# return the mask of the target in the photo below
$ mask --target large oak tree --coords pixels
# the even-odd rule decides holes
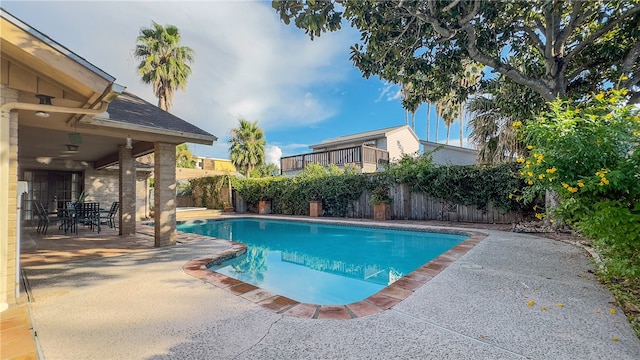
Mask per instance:
[[[464,71],[462,59],[469,59],[486,66],[516,83],[532,89],[548,102],[558,98],[577,98],[613,85],[629,89],[630,103],[640,103],[640,0],[578,1],[561,0],[500,2],[476,0],[430,1],[397,1],[345,0],[339,1],[293,0],[289,1],[273,1],[272,5],[286,24],[292,21],[313,39],[323,32],[339,30],[345,20],[361,32],[361,42],[352,46],[352,60],[366,78],[374,74],[388,81],[404,84],[410,81],[416,89],[427,89],[430,97],[443,97],[456,86],[454,79]],[[465,89],[453,89],[460,98],[466,98]],[[523,62],[530,64],[526,71],[516,64]],[[415,101],[422,102],[426,100],[426,96],[414,96]]]

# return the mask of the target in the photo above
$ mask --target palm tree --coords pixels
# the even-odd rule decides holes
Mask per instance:
[[[482,78],[482,65],[474,62],[468,62],[464,61],[464,73],[460,79],[459,84],[464,91],[466,93],[470,92],[471,89],[479,84]],[[459,133],[460,141],[460,147],[464,146],[463,142],[464,136],[464,119],[465,111],[464,107],[467,102],[467,96],[465,93],[465,100],[460,101],[458,115],[459,115],[460,125]]]
[[[235,167],[243,171],[247,178],[251,176],[251,171],[257,166],[265,164],[265,148],[266,142],[263,130],[258,127],[258,122],[249,122],[247,119],[239,118],[239,127],[231,130],[231,135],[228,141],[230,145],[229,151],[231,160]]]
[[[431,107],[431,102],[427,102],[427,106],[426,125],[426,140],[429,141],[430,135],[430,125]]]
[[[190,150],[187,144],[185,143],[176,146],[176,167],[183,168],[195,168],[195,161],[193,155]]]
[[[537,113],[543,111],[545,104],[542,98],[531,90],[501,76],[497,78],[487,81],[483,89],[483,93],[473,97],[469,104],[468,108],[471,117],[469,123],[472,130],[470,134],[470,140],[478,146],[479,154],[479,159],[481,163],[493,164],[511,161],[523,150],[512,125],[516,121],[531,121]]]
[[[137,68],[143,82],[147,84],[152,84],[154,93],[158,99],[158,107],[168,112],[172,106],[173,96],[176,89],[185,90],[187,79],[191,73],[189,63],[193,62],[194,52],[190,47],[180,45],[180,36],[178,28],[172,25],[162,26],[152,20],[152,28],[140,28],[140,34],[137,38],[137,43],[134,56],[141,61]]]
[[[416,96],[413,83],[411,82],[401,83],[402,104],[405,109],[405,125],[411,124],[411,128],[415,130],[415,114],[420,103],[416,100]],[[409,123],[409,113],[411,113],[411,123]]]
[[[435,104],[436,119],[435,138],[434,143],[438,143],[439,124],[443,108],[442,107],[442,102],[438,100]]]
[[[450,128],[458,116],[459,108],[459,103],[456,99],[456,94],[452,91],[448,95],[443,98],[439,100],[440,115],[444,122],[447,127],[446,140],[445,144],[449,144],[450,134]]]

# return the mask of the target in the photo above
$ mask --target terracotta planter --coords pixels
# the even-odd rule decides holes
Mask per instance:
[[[261,201],[263,200],[259,201],[258,212],[258,214],[271,214],[271,201]]]
[[[322,215],[322,202],[320,201],[310,201],[309,216],[312,217],[318,217]]]
[[[379,203],[373,205],[374,211],[374,220],[377,221],[381,221],[390,220],[391,218],[391,208],[389,203]]]
[[[226,212],[234,212],[235,210],[233,206],[227,205],[228,206],[224,206],[223,211]]]

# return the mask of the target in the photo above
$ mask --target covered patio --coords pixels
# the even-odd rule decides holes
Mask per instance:
[[[153,229],[150,238],[154,247],[176,244],[176,203],[175,146],[185,142],[210,145],[216,140],[215,136],[145,101],[115,82],[115,78],[24,22],[2,9],[0,21],[1,31],[0,118],[0,198],[6,199],[0,209],[0,312],[15,303],[20,295],[20,243],[24,228],[36,224],[33,202],[40,202],[48,211],[55,211],[68,203],[83,199],[107,208],[114,202],[119,203],[115,232],[109,233],[123,237],[137,234],[137,222],[148,215],[149,208],[154,208]],[[136,158],[153,153],[151,167],[141,168]],[[149,185],[148,179],[152,171],[154,180],[153,203],[148,203]]]

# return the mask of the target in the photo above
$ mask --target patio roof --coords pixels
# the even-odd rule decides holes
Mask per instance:
[[[85,123],[126,130],[142,131],[149,134],[160,135],[165,135],[174,137],[176,143],[189,142],[210,145],[218,139],[215,136],[180,118],[170,113],[165,111],[154,105],[131,93],[125,91],[111,102],[106,113],[96,115],[83,121]],[[149,140],[153,140],[157,138],[149,136]]]

